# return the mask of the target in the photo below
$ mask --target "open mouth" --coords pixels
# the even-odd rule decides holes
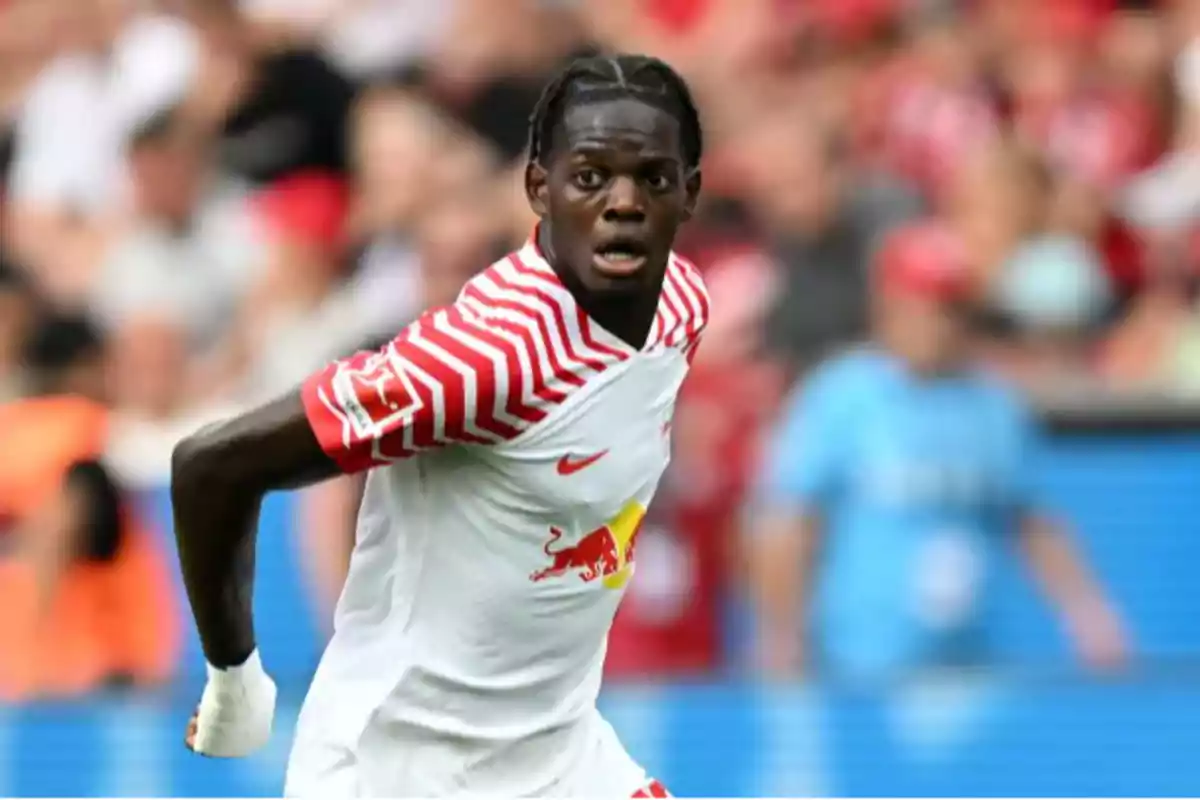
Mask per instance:
[[[645,264],[647,257],[647,250],[644,244],[632,238],[618,238],[610,241],[601,246],[596,248],[593,263],[597,271],[610,276],[623,277],[631,275],[639,271]]]

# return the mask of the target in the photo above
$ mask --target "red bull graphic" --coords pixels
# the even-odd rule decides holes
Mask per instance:
[[[551,527],[549,540],[543,549],[552,562],[547,566],[531,574],[530,581],[537,582],[566,575],[571,572],[577,573],[582,582],[591,582],[602,577],[604,587],[616,589],[623,587],[631,574],[637,538],[645,513],[645,508],[636,501],[629,501],[619,514],[605,524],[581,537],[576,544],[554,548],[565,534],[560,528]]]

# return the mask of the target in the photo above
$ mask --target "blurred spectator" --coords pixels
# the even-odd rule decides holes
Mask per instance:
[[[395,234],[408,235],[426,201],[429,188],[437,189],[436,165],[448,142],[446,123],[432,106],[417,94],[395,89],[376,89],[362,95],[358,100],[352,120],[352,164],[358,195],[357,234],[367,239]]]
[[[916,215],[920,202],[905,186],[879,174],[854,172],[837,137],[794,112],[783,112],[764,119],[742,145],[747,182],[753,193],[754,209],[769,231],[771,256],[780,264],[782,285],[766,324],[766,348],[791,370],[804,370],[831,350],[865,335],[869,256],[880,235],[899,222]]]
[[[459,0],[453,6],[454,14],[437,47],[413,79],[428,95],[496,149],[505,161],[517,158],[525,149],[528,121],[545,82],[564,60],[580,49],[579,30],[569,8],[535,0]]]
[[[299,0],[240,0],[239,7],[249,22],[260,29],[265,38],[282,46],[316,46],[339,72],[361,83],[367,83],[394,78],[404,69],[426,56],[443,32],[454,11],[455,2],[428,2],[424,0]]]
[[[343,174],[348,164],[347,129],[354,93],[352,85],[311,49],[299,47],[265,50],[257,47],[251,32],[238,15],[235,0],[188,0],[187,9],[203,36],[203,52],[196,90],[189,98],[188,107],[200,120],[220,130],[220,162],[235,175],[256,184],[266,184],[298,171],[325,171]]]
[[[28,280],[24,275],[13,267],[0,260],[0,404],[16,399],[26,391],[22,359],[26,342],[38,311],[36,300]]]
[[[962,239],[971,263],[972,279],[977,294],[986,296],[1011,257],[1025,240],[1040,233],[1044,227],[1054,188],[1052,179],[1035,152],[1023,149],[1007,138],[993,140],[964,160],[941,196],[941,210],[948,222]]]
[[[88,305],[112,341],[113,396],[116,403],[107,457],[123,482],[140,487],[153,486],[167,473],[171,448],[184,435],[246,397],[247,371],[256,358],[245,320],[252,301],[265,283],[275,248],[244,187],[220,171],[212,159],[212,136],[177,109],[154,115],[133,132],[126,147],[132,215],[90,278]]]
[[[165,560],[148,535],[102,459],[109,415],[104,405],[104,353],[102,341],[85,321],[72,318],[49,318],[32,336],[27,359],[36,396],[0,406],[0,438],[7,452],[23,454],[0,462],[0,534],[6,547],[0,561],[0,582],[5,588],[5,610],[0,616],[0,696],[10,699],[80,694],[115,681],[158,682],[170,676],[178,654],[180,618]]]
[[[1181,354],[1192,352],[1193,346],[1188,342],[1195,318],[1194,291],[1196,276],[1194,264],[1189,253],[1189,237],[1179,229],[1142,230],[1141,238],[1144,248],[1144,277],[1139,293],[1129,301],[1124,315],[1113,328],[1104,344],[1098,364],[1099,373],[1113,386],[1121,391],[1163,394],[1180,390],[1180,381],[1194,386],[1194,378],[1188,378],[1178,370],[1192,370],[1190,355],[1179,361]]]
[[[0,142],[9,138],[11,124],[17,115],[28,87],[46,60],[54,53],[57,28],[65,10],[64,4],[42,0],[9,0],[0,3]],[[0,178],[6,174],[4,158],[0,157]]]
[[[936,196],[964,163],[997,135],[1001,123],[981,73],[981,49],[963,11],[948,3],[927,3],[907,21],[911,46],[883,71],[873,108],[867,108],[867,130],[877,128],[885,162],[920,187],[928,196]]]
[[[421,270],[417,230],[425,216],[438,207],[445,197],[475,194],[483,204],[492,202],[492,152],[480,141],[459,128],[412,92],[387,89],[371,92],[362,98],[355,118],[354,139],[356,206],[352,221],[361,251],[351,290],[356,302],[355,318],[362,324],[362,338],[390,336],[421,313]],[[496,213],[504,213],[505,205],[498,202]],[[468,248],[473,236],[465,232]]]
[[[1024,385],[1034,389],[1051,381],[1060,387],[1076,382],[1082,388],[1089,385],[1087,377],[1092,367],[1091,344],[1109,310],[1112,297],[1107,277],[1099,256],[1085,239],[1058,235],[1044,235],[1023,243],[1008,261],[993,288],[993,302],[1019,330],[1021,339],[1021,362],[1014,377],[1019,377]]]
[[[667,59],[688,77],[698,95],[708,101],[700,104],[717,114],[719,126],[726,118],[725,110],[713,106],[729,101],[738,106],[736,89],[753,92],[767,75],[772,64],[791,43],[805,21],[805,15],[795,11],[802,4],[764,0],[583,0],[580,4],[583,18],[595,40],[609,49],[653,53]]]
[[[338,291],[344,271],[348,198],[346,183],[336,175],[319,172],[303,172],[279,181],[259,196],[257,212],[271,238],[270,260],[251,300],[243,310],[243,337],[251,355],[246,397],[259,402],[288,390],[324,363],[347,352],[362,340],[360,321],[355,318],[344,292]]]
[[[1127,45],[1116,22],[1088,16],[1056,16],[1057,9],[1047,5],[1042,13],[1046,18],[1018,44],[1005,51],[1004,77],[1018,137],[1042,149],[1055,167],[1064,170],[1073,178],[1101,191],[1109,188],[1152,159],[1158,136],[1154,105],[1160,98],[1143,94],[1122,67],[1133,67]],[[1088,69],[1092,35],[1109,30],[1110,58],[1117,61],[1112,70]],[[1076,0],[1070,0],[1063,6],[1081,6]]]
[[[60,303],[78,303],[94,266],[114,232],[124,222],[127,198],[121,151],[126,135],[147,117],[181,100],[190,90],[197,66],[198,45],[191,30],[177,19],[132,14],[132,4],[124,0],[46,0],[61,7],[54,33],[57,56],[42,70],[28,92],[16,129],[16,149],[8,186],[9,204],[6,226],[18,262],[35,273],[41,287]]]
[[[1091,193],[1075,191],[1081,186],[1062,171],[1051,171],[1040,154],[1000,137],[965,163],[944,198],[946,212],[969,253],[975,296],[1011,328],[1008,368],[1011,376],[1029,385],[1051,382],[1061,387],[1087,385],[1092,368],[1092,344],[1113,307],[1113,292],[1106,264],[1094,244],[1101,232],[1103,207]]]
[[[960,242],[945,228],[927,223],[892,233],[881,252],[875,291],[875,328],[878,344],[830,361],[808,379],[788,405],[766,466],[756,510],[760,515],[749,543],[752,589],[759,604],[763,666],[780,675],[807,668],[843,677],[875,678],[918,667],[973,664],[987,659],[985,613],[993,549],[1014,537],[1062,616],[1083,660],[1109,668],[1123,659],[1126,647],[1118,621],[1064,533],[1047,517],[1033,459],[1037,441],[1026,410],[1011,391],[969,364],[968,307],[974,287]]]
[[[493,207],[485,199],[466,193],[445,199],[425,216],[418,231],[418,238],[421,266],[421,294],[424,308],[438,307],[451,304],[469,279],[508,253]]]
[[[216,172],[210,163],[211,141],[177,112],[167,112],[148,121],[131,137],[128,147],[128,163],[134,215],[123,236],[110,249],[90,283],[89,305],[108,331],[120,336],[121,327],[153,314],[173,329],[169,337],[181,339],[182,357],[193,357],[200,368],[195,376],[179,370],[176,392],[192,403],[229,390],[245,357],[231,335],[236,333],[233,324],[266,267],[269,249],[265,234],[252,215],[248,196],[239,185]],[[172,402],[161,413],[178,411]]]

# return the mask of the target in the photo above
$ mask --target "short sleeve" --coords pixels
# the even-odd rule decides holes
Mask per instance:
[[[820,372],[794,393],[788,403],[764,464],[757,492],[757,504],[760,510],[797,512],[807,509],[819,509],[830,501],[842,478],[847,433],[845,429],[846,385],[838,373]]]
[[[307,418],[324,452],[345,472],[353,473],[410,457],[422,451],[457,444],[490,445],[510,440],[542,415],[537,410],[520,406],[520,361],[513,345],[490,330],[486,320],[457,305],[426,313],[380,350],[360,353],[335,361],[303,383],[302,394]]]
[[[1047,500],[1043,482],[1043,436],[1040,424],[1031,409],[1017,398],[1010,398],[1007,403],[1008,425],[1011,455],[1009,460],[1010,478],[1010,506],[1014,514],[1018,516],[1047,509]]]

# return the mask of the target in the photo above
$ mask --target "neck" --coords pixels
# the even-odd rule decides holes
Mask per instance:
[[[921,381],[935,381],[947,378],[951,378],[962,373],[967,367],[966,359],[960,358],[954,358],[928,363],[921,363],[906,359],[901,360],[909,374]]]
[[[547,225],[539,225],[535,233],[535,242],[561,282],[570,292],[580,307],[599,325],[631,346],[640,349],[645,342],[657,310],[665,269],[656,271],[654,280],[625,291],[598,291],[587,287],[575,272],[556,255]]]

